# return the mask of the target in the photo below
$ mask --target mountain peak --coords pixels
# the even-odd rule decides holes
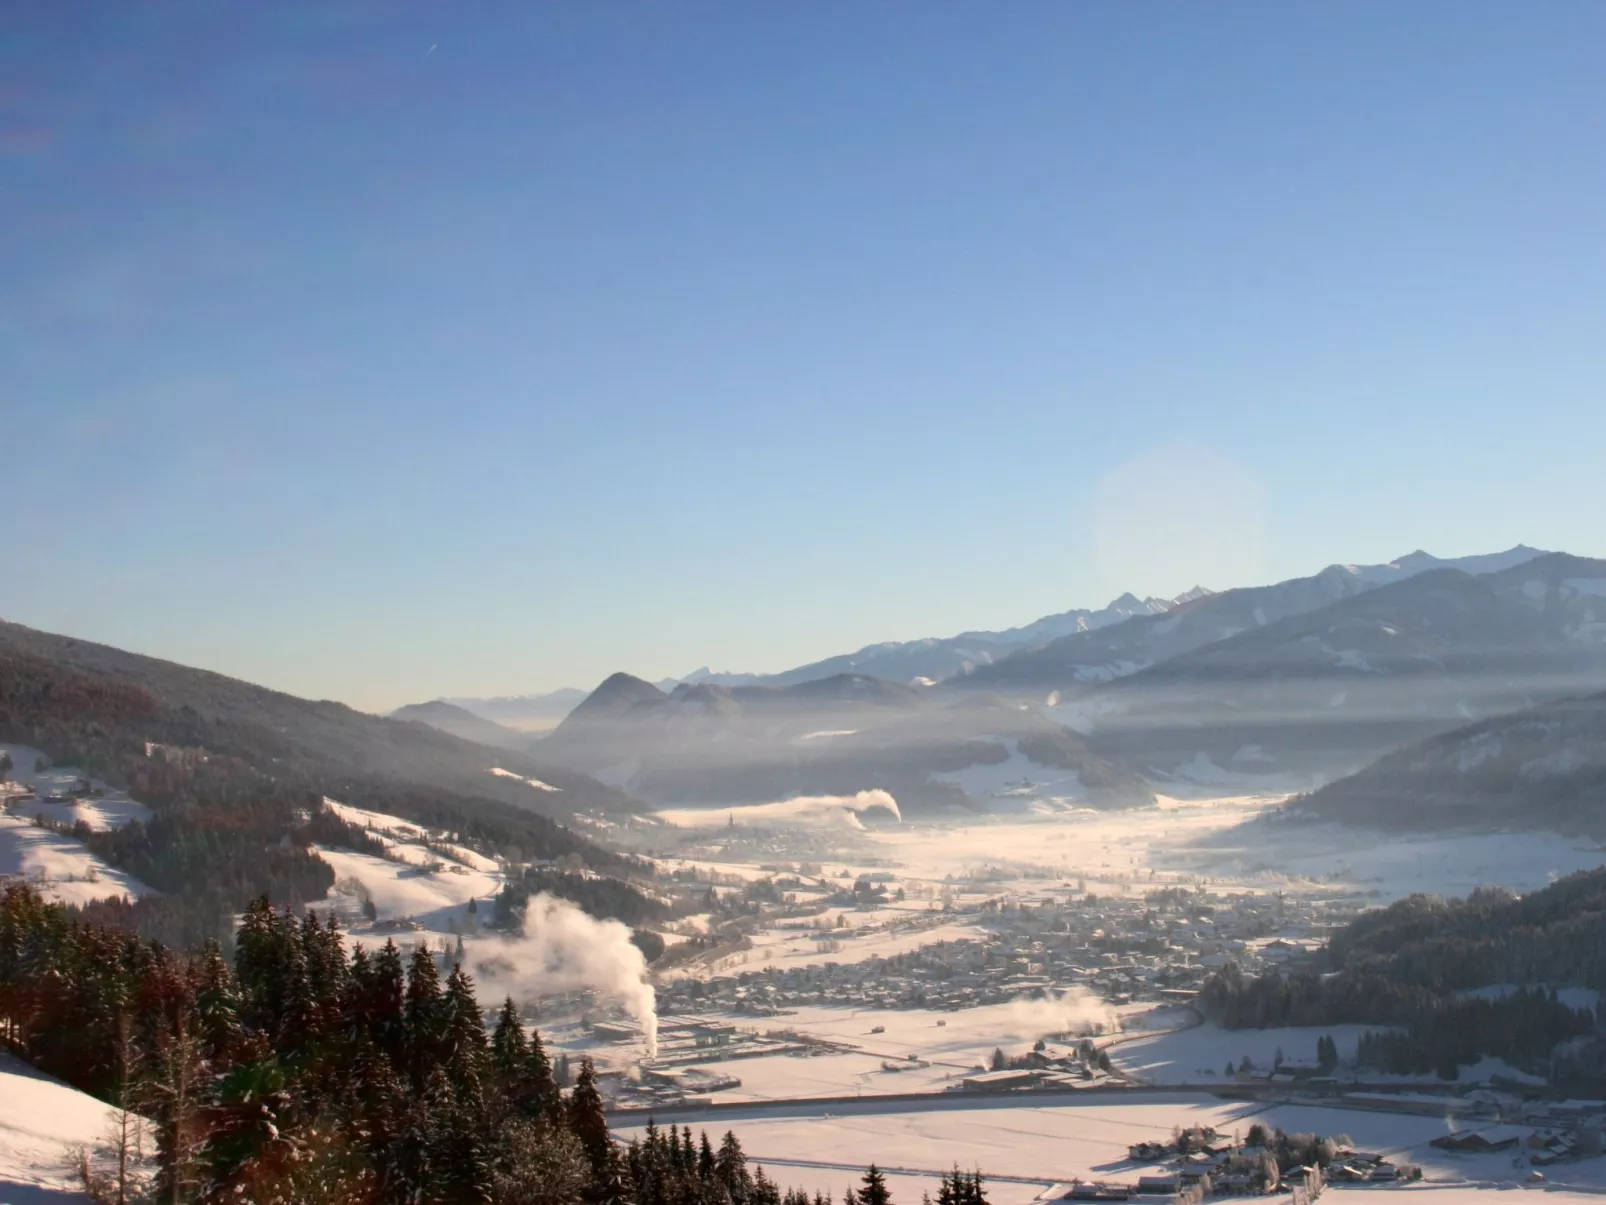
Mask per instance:
[[[668,696],[654,684],[622,671],[611,675],[606,679],[570,713],[563,724],[616,717],[643,703],[663,701]]]

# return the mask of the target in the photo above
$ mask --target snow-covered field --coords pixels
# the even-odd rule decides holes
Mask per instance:
[[[369,941],[395,933],[403,922],[418,925],[414,940],[474,935],[495,916],[493,900],[505,881],[497,861],[465,848],[436,841],[433,849],[422,843],[430,837],[422,827],[394,816],[357,808],[325,798],[325,806],[343,820],[359,826],[385,845],[385,856],[317,846],[316,854],[333,868],[337,881],[330,901],[342,913],[356,940]],[[359,920],[362,899],[372,901],[377,927]]]
[[[81,1191],[75,1168],[76,1152],[85,1147],[93,1154],[111,1135],[114,1112],[106,1105],[39,1072],[7,1054],[0,1054],[0,1202],[10,1205],[88,1205],[90,1198]]]
[[[1421,1205],[1462,1205],[1461,1194],[1518,1186],[1527,1170],[1514,1168],[1509,1155],[1465,1156],[1440,1151],[1428,1144],[1447,1130],[1443,1118],[1335,1107],[1225,1101],[1202,1094],[1180,1094],[1128,1100],[1089,1097],[1084,1103],[1040,1105],[1008,1097],[973,1103],[938,1097],[924,1107],[862,1105],[808,1106],[778,1114],[770,1110],[708,1115],[707,1126],[735,1130],[751,1160],[763,1164],[777,1180],[839,1192],[869,1161],[907,1174],[909,1202],[934,1189],[937,1175],[952,1164],[1029,1183],[993,1182],[988,1195],[997,1202],[1028,1200],[1055,1184],[1078,1178],[1132,1179],[1154,1167],[1129,1161],[1126,1148],[1137,1141],[1164,1139],[1178,1126],[1209,1125],[1224,1133],[1242,1135],[1256,1122],[1288,1131],[1348,1136],[1357,1147],[1423,1166],[1423,1184],[1382,1189],[1333,1189],[1338,1193],[1423,1193]],[[1606,1159],[1552,1168],[1554,1185],[1593,1189],[1606,1183]],[[627,1140],[639,1127],[620,1127],[614,1132]],[[685,1120],[695,1129],[705,1121],[695,1115]]]
[[[0,816],[0,877],[13,876],[25,879],[37,887],[45,897],[65,903],[80,904],[94,900],[126,895],[135,898],[151,893],[151,889],[132,876],[110,866],[89,852],[82,842],[37,826],[30,821],[11,816]]]
[[[1280,1052],[1288,1061],[1316,1062],[1316,1042],[1322,1035],[1332,1035],[1342,1060],[1353,1060],[1359,1038],[1370,1027],[1359,1025],[1301,1028],[1226,1030],[1209,1023],[1185,1029],[1133,1038],[1112,1047],[1110,1054],[1115,1065],[1145,1082],[1164,1085],[1234,1082],[1224,1073],[1229,1060],[1237,1067],[1247,1058],[1258,1071],[1272,1070]]]
[[[717,1091],[713,1096],[721,1102],[771,1100],[863,1094],[940,1091],[969,1071],[950,1064],[923,1067],[863,1053],[809,1055],[778,1055],[707,1064],[705,1069],[718,1074],[728,1074],[741,1079],[741,1088]],[[889,1072],[883,1065],[889,1062],[903,1069]]]
[[[0,878],[16,877],[28,880],[47,898],[74,905],[121,895],[137,898],[152,892],[151,888],[93,855],[81,841],[34,825],[36,815],[58,823],[82,824],[103,831],[150,818],[148,809],[98,780],[89,780],[91,794],[77,798],[70,794],[81,782],[78,771],[70,767],[37,768],[44,759],[39,749],[13,744],[0,744],[0,755],[9,755],[12,765],[0,787],[0,799],[6,803],[6,814],[0,815]]]
[[[1037,811],[1047,813],[1064,810],[1082,801],[1086,794],[1076,771],[1041,765],[1020,753],[1014,741],[1008,741],[1009,757],[998,764],[969,766],[957,771],[935,776],[940,780],[957,785],[973,798],[986,800],[991,811],[1002,814]]]
[[[920,1058],[966,1071],[986,1062],[994,1047],[1020,1047],[1047,1035],[1092,1026],[1115,1027],[1120,1023],[1115,1011],[1092,997],[1068,997],[1059,1001],[1018,1001],[957,1011],[803,1007],[786,1016],[762,1019],[763,1027],[791,1031],[852,1044],[866,1052],[893,1058]]]
[[[486,901],[500,889],[500,878],[477,870],[457,874],[445,869],[432,873],[424,862],[404,865],[373,855],[319,847],[317,855],[334,869],[338,888],[354,881],[372,898],[380,920],[417,920],[429,931],[449,933],[451,923],[473,923],[466,909],[471,900]]]
[[[50,820],[73,824],[81,821],[93,829],[102,830],[121,827],[135,820],[143,822],[149,818],[149,810],[123,792],[95,778],[87,781],[92,794],[75,798],[70,794],[81,782],[81,774],[74,767],[37,768],[44,759],[41,751],[28,746],[0,743],[0,757],[9,756],[13,767],[4,776],[8,781],[0,784],[0,798],[31,792],[33,799],[15,805],[26,819],[41,814]]]
[[[840,949],[822,954],[819,943],[805,931],[772,930],[754,937],[754,948],[732,957],[730,970],[740,965],[750,969],[772,967],[784,969],[831,962],[848,963],[903,954],[937,942],[985,939],[987,931],[974,923],[956,921],[933,926],[909,929],[878,930],[861,935],[852,929],[828,928],[821,933],[840,944]],[[854,920],[864,923],[861,916],[853,916]]]

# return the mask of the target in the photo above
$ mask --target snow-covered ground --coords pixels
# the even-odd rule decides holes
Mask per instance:
[[[878,930],[867,933],[854,929],[827,928],[820,933],[841,948],[825,952],[808,930],[771,930],[755,936],[753,949],[731,956],[720,970],[775,968],[785,969],[834,962],[843,964],[907,953],[937,942],[984,939],[987,931],[974,923],[956,921],[928,927]],[[853,921],[863,926],[864,917],[849,913]]]
[[[741,1080],[741,1087],[712,1094],[719,1102],[772,1100],[845,1095],[940,1091],[971,1070],[951,1065],[922,1066],[862,1053],[808,1055],[777,1055],[706,1064],[710,1072],[735,1076]],[[886,1063],[900,1070],[887,1070]]]
[[[740,1077],[743,1087],[715,1093],[719,1101],[865,1093],[939,1091],[954,1080],[986,1067],[995,1048],[1011,1054],[1024,1054],[1038,1038],[1082,1029],[1112,1032],[1127,1022],[1121,1011],[1090,997],[1068,996],[1058,1000],[1023,1000],[956,1011],[805,1006],[771,1018],[734,1013],[699,1013],[699,1021],[721,1022],[775,1038],[790,1034],[829,1041],[846,1052],[808,1057],[777,1056],[707,1062],[705,1070]],[[641,1057],[639,1042],[587,1050],[597,1055],[599,1063],[620,1068]],[[906,1063],[912,1060],[927,1062],[930,1067],[883,1073],[881,1062]],[[1123,1011],[1135,1016],[1147,1007],[1138,1006]]]
[[[30,821],[13,816],[0,816],[0,877],[19,877],[32,883],[47,898],[64,903],[77,904],[124,895],[136,898],[152,893],[152,889],[130,875],[109,865],[91,853],[81,841],[37,826]]]
[[[997,815],[1033,811],[1051,812],[1073,807],[1087,796],[1077,771],[1042,765],[1019,752],[1016,741],[1006,741],[1010,756],[998,764],[969,766],[960,770],[935,776],[938,780],[957,785],[973,798],[987,801],[989,809]]]
[[[996,1179],[989,1187],[989,1197],[997,1202],[1029,1200],[1052,1184],[1079,1178],[1130,1180],[1154,1167],[1129,1161],[1126,1148],[1139,1141],[1168,1138],[1178,1126],[1209,1125],[1224,1133],[1243,1135],[1256,1122],[1288,1131],[1348,1136],[1357,1147],[1423,1166],[1422,1185],[1335,1191],[1423,1193],[1421,1205],[1461,1205],[1461,1194],[1518,1186],[1528,1170],[1513,1168],[1510,1155],[1464,1156],[1436,1150],[1429,1143],[1447,1130],[1444,1118],[1350,1108],[1223,1101],[1205,1094],[1180,1094],[1124,1100],[1088,1096],[1082,1103],[1040,1105],[1016,1096],[973,1102],[940,1097],[921,1107],[856,1105],[801,1106],[793,1110],[709,1115],[708,1126],[735,1130],[749,1156],[783,1182],[838,1192],[869,1161],[907,1174],[911,1202],[923,1190],[935,1193],[937,1175],[951,1165],[1034,1182],[1034,1187]],[[1552,1185],[1593,1189],[1606,1183],[1606,1158],[1551,1169]],[[628,1139],[640,1127],[617,1127],[616,1135]],[[685,1119],[696,1130],[702,1121],[695,1116]]]
[[[0,754],[9,755],[12,765],[0,787],[0,799],[7,807],[0,819],[0,879],[17,876],[34,884],[46,898],[73,905],[124,895],[136,898],[153,893],[146,884],[98,859],[80,840],[34,825],[35,816],[66,824],[85,823],[89,828],[102,831],[149,819],[149,810],[100,780],[89,780],[90,794],[78,798],[70,795],[83,781],[75,767],[36,768],[45,760],[39,750],[22,745],[0,744]]]
[[[81,821],[93,829],[103,830],[122,827],[134,820],[143,822],[149,819],[149,809],[131,799],[126,793],[97,779],[88,779],[91,795],[74,798],[71,793],[81,784],[82,776],[75,767],[35,768],[46,760],[40,750],[28,746],[0,743],[0,757],[9,756],[13,767],[3,775],[8,781],[0,783],[0,799],[30,796],[11,805],[17,813],[28,819],[40,814],[51,820],[71,824]]]
[[[1110,1055],[1117,1066],[1145,1082],[1166,1085],[1234,1082],[1225,1073],[1229,1060],[1236,1068],[1247,1058],[1256,1070],[1264,1072],[1272,1070],[1279,1052],[1289,1061],[1315,1063],[1317,1038],[1328,1035],[1334,1038],[1341,1060],[1353,1060],[1359,1038],[1370,1026],[1354,1025],[1324,1027],[1227,1030],[1208,1023],[1186,1029],[1129,1039],[1111,1048]]]
[[[490,770],[491,775],[508,778],[525,783],[533,789],[538,791],[556,793],[562,789],[536,779],[526,777],[500,767],[495,767]]]
[[[0,1202],[11,1205],[88,1205],[90,1198],[81,1190],[75,1166],[77,1151],[88,1148],[92,1155],[111,1138],[115,1111],[97,1100],[39,1072],[7,1054],[0,1054]]]
[[[318,857],[329,864],[336,874],[337,891],[356,882],[373,902],[380,921],[411,920],[420,922],[427,931],[446,933],[454,920],[459,926],[473,922],[466,910],[469,901],[479,901],[478,908],[489,908],[489,901],[500,889],[500,877],[464,867],[459,874],[449,868],[431,872],[423,862],[404,865],[373,855],[317,846]]]
[[[422,826],[392,815],[359,808],[325,797],[323,801],[324,806],[335,815],[346,822],[368,830],[374,835],[387,838],[410,839],[421,839],[428,835]]]
[[[389,814],[363,810],[327,798],[324,805],[345,821],[363,828],[386,846],[386,856],[316,846],[317,855],[333,869],[337,880],[331,903],[343,913],[357,940],[365,940],[375,928],[358,920],[362,899],[372,900],[379,933],[390,934],[402,922],[416,923],[422,936],[452,937],[476,932],[495,915],[492,901],[505,881],[500,865],[493,859],[453,844],[436,841],[433,849],[422,843],[430,836],[422,827]]]

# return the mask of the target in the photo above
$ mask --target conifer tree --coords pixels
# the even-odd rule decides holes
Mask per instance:
[[[477,1090],[483,1086],[483,1079],[487,1066],[487,1041],[482,1013],[470,979],[458,965],[448,979],[442,1003],[443,1058],[453,1083],[461,1087],[471,1076]]]
[[[438,1166],[441,1179],[450,1200],[463,1202],[488,1201],[493,1184],[484,1078],[488,1055],[482,1015],[467,975],[457,966],[449,978],[443,1002],[444,1050],[444,1072],[453,1089],[453,1100],[444,1117]]]
[[[743,1205],[748,1199],[752,1182],[747,1167],[745,1155],[733,1131],[727,1131],[715,1157],[715,1176],[734,1205]]]
[[[504,1001],[491,1040],[491,1060],[502,1091],[511,1092],[525,1072],[529,1049],[522,1022],[512,999],[509,995]]]
[[[582,1062],[575,1086],[568,1100],[568,1124],[583,1148],[594,1174],[600,1177],[607,1170],[609,1149],[611,1145],[602,1098],[597,1087],[595,1069],[590,1059],[586,1058]]]
[[[388,1057],[399,1073],[406,1074],[408,1070],[408,1036],[405,979],[401,954],[394,942],[388,941],[373,958],[371,972],[363,998],[364,1022],[377,1048]]]
[[[195,1003],[197,1035],[202,1043],[204,1057],[214,1063],[226,1058],[241,1036],[239,993],[217,940],[208,940],[203,950],[198,971]]]
[[[556,1080],[539,1032],[533,1028],[528,1035],[528,1054],[525,1076],[528,1087],[529,1107],[536,1116],[551,1114],[558,1108],[560,1096]]]
[[[874,1163],[871,1163],[862,1178],[859,1199],[862,1205],[890,1205],[890,1195],[886,1185],[885,1178]]]
[[[299,940],[292,935],[285,948],[285,965],[282,973],[283,995],[278,1019],[276,1045],[279,1050],[292,1059],[311,1050],[316,1045],[321,1033],[321,1014],[316,1002],[304,948]]]
[[[492,1197],[497,1205],[572,1205],[581,1200],[592,1180],[591,1169],[579,1142],[569,1130],[544,1122],[515,1117],[506,1124],[501,1155],[493,1174]]]
[[[440,1068],[443,1040],[443,1019],[442,994],[434,955],[422,944],[414,948],[409,964],[404,1011],[408,1071],[415,1091],[422,1092],[436,1070]]]

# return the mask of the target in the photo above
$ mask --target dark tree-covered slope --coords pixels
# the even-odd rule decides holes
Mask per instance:
[[[1469,725],[1390,753],[1359,773],[1339,780],[1297,802],[1294,810],[1320,819],[1375,826],[1431,830],[1458,826],[1534,828],[1545,827],[1595,834],[1606,830],[1606,692],[1558,701]]]
[[[147,723],[159,720],[167,737],[114,728],[109,734],[186,744],[189,729],[204,727],[210,748],[240,756],[260,766],[276,765],[335,777],[387,780],[491,799],[560,817],[587,809],[634,810],[631,798],[590,778],[509,750],[487,748],[425,724],[367,715],[337,702],[306,700],[207,671],[10,623],[0,623],[0,673],[25,667],[37,699],[48,697],[54,679],[83,681],[99,691],[140,690],[153,699]],[[555,792],[535,790],[516,779],[492,775],[494,766],[561,788]]]

